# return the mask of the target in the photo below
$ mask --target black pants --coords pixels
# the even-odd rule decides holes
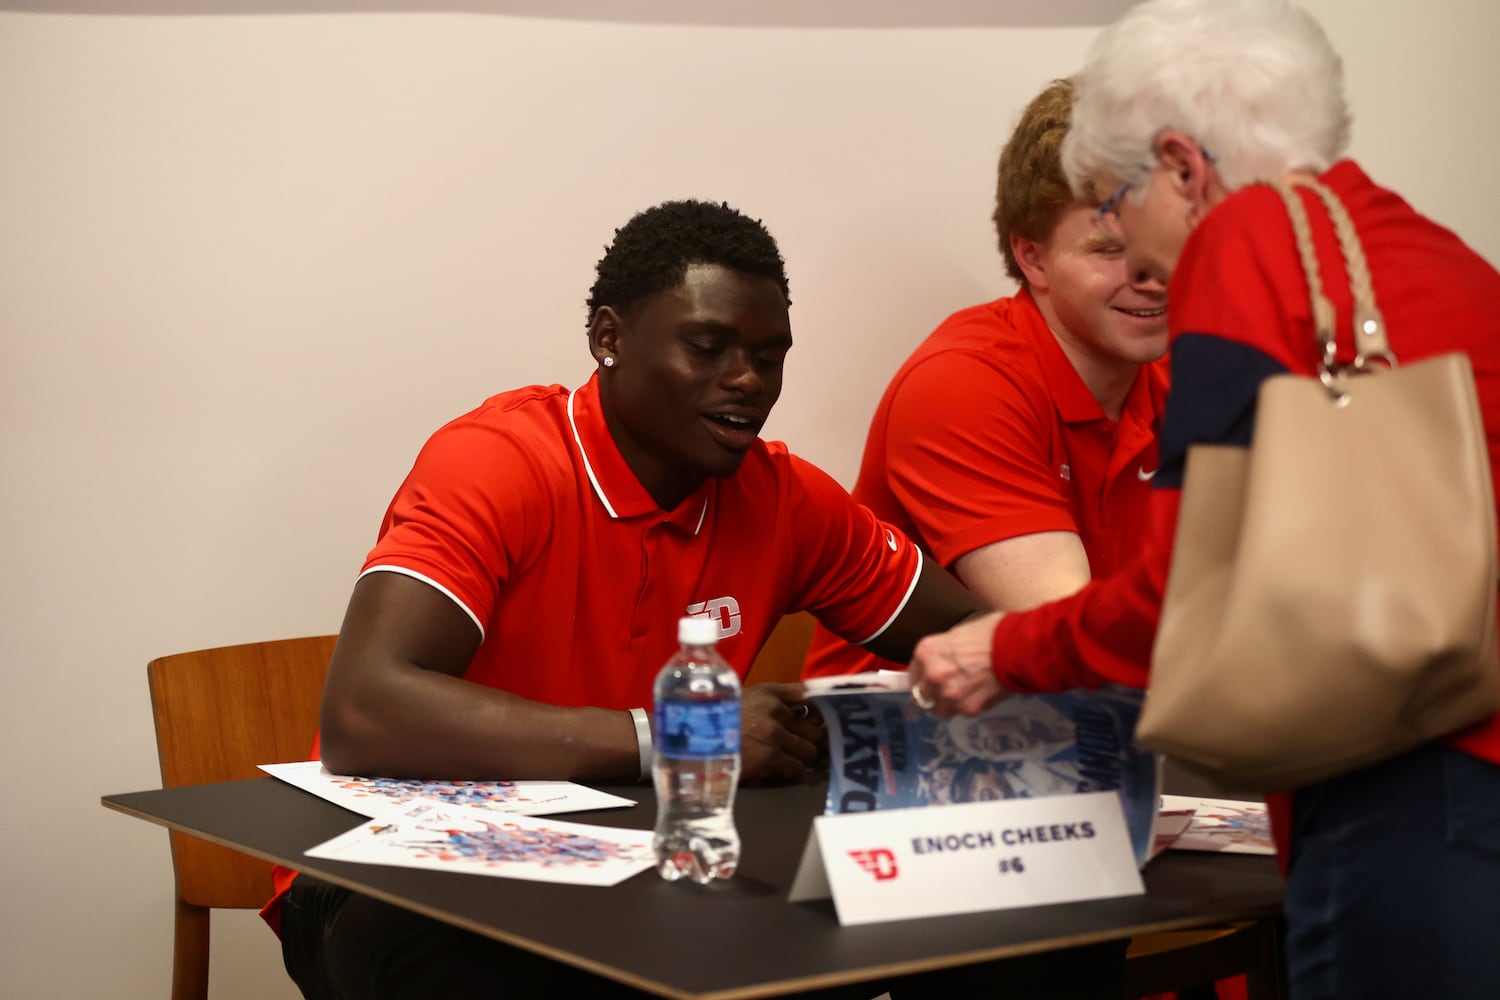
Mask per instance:
[[[284,902],[281,921],[282,950],[286,970],[308,1000],[433,1000],[494,998],[641,998],[649,994],[302,874],[298,876]],[[1120,995],[1125,942],[1120,941],[803,994],[822,1000],[868,1000],[888,990],[895,1000],[1002,997],[1006,1000],[1116,1000]]]
[[[1445,1000],[1495,1000],[1500,990],[1500,767],[1440,743],[1431,743],[1388,760],[1296,791],[1294,800],[1290,871],[1284,907],[1287,927],[1286,950],[1291,996],[1300,1000],[1335,1000],[1339,998],[1441,997]]]

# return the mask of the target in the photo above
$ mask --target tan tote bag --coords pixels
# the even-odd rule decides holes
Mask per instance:
[[[1333,306],[1325,299],[1305,206],[1294,190],[1276,184],[1290,213],[1309,286],[1322,357],[1318,377],[1275,375],[1261,385],[1251,447],[1193,446],[1188,453],[1176,539],[1137,739],[1226,787],[1275,791],[1300,787],[1382,760],[1483,719],[1500,707],[1500,667],[1497,663],[1497,554],[1495,507],[1484,432],[1468,356],[1450,353],[1399,367],[1388,346],[1360,242],[1343,204],[1322,184],[1307,184],[1323,201],[1338,233],[1354,297],[1355,361],[1337,362]]]

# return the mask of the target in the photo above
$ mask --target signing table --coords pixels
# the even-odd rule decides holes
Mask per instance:
[[[1146,895],[841,928],[831,902],[789,903],[785,900],[814,816],[821,812],[826,786],[819,781],[784,787],[741,787],[735,808],[743,846],[740,871],[730,882],[706,887],[664,882],[650,872],[605,889],[304,858],[303,851],[352,828],[363,818],[274,778],[261,779],[105,796],[104,806],[281,864],[661,996],[679,998],[746,998],[782,995],[1161,931],[1273,917],[1279,913],[1283,884],[1271,857],[1168,852],[1149,863],[1144,875]],[[649,786],[619,786],[605,789],[638,801],[635,808],[568,814],[569,821],[639,829],[653,826],[656,802]],[[673,943],[684,939],[735,943],[731,946],[685,953]]]

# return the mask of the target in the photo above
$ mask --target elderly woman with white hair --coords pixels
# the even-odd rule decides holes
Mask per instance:
[[[1100,223],[1120,231],[1132,273],[1168,281],[1172,386],[1165,413],[1149,534],[1132,566],[1067,598],[1028,612],[980,617],[920,643],[911,669],[915,696],[946,714],[974,714],[1007,693],[1048,691],[1113,682],[1145,686],[1170,560],[1186,451],[1198,443],[1249,445],[1260,382],[1277,373],[1314,374],[1318,362],[1307,286],[1287,210],[1267,181],[1318,179],[1344,203],[1363,244],[1393,353],[1405,363],[1448,352],[1466,352],[1473,366],[1493,469],[1500,469],[1500,273],[1451,233],[1423,217],[1343,156],[1349,129],[1340,60],[1315,20],[1285,0],[1150,0],[1133,8],[1098,38],[1080,75],[1063,162],[1076,191],[1100,204]],[[1295,998],[1500,996],[1500,716],[1365,769],[1271,798],[1280,857],[1287,870],[1287,960]],[[1351,328],[1352,301],[1331,222],[1315,195],[1303,196],[1339,330]]]

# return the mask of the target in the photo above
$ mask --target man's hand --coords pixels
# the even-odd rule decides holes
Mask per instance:
[[[745,688],[741,704],[741,779],[748,781],[772,779],[793,780],[801,778],[808,768],[817,763],[826,745],[826,731],[816,713],[809,713],[802,699],[805,692],[801,683],[764,683]]]
[[[992,645],[995,629],[1004,613],[992,612],[962,622],[946,632],[925,637],[916,644],[909,672],[914,701],[925,707],[931,702],[931,710],[946,718],[958,714],[974,716],[1009,694],[1001,687],[992,670]]]

